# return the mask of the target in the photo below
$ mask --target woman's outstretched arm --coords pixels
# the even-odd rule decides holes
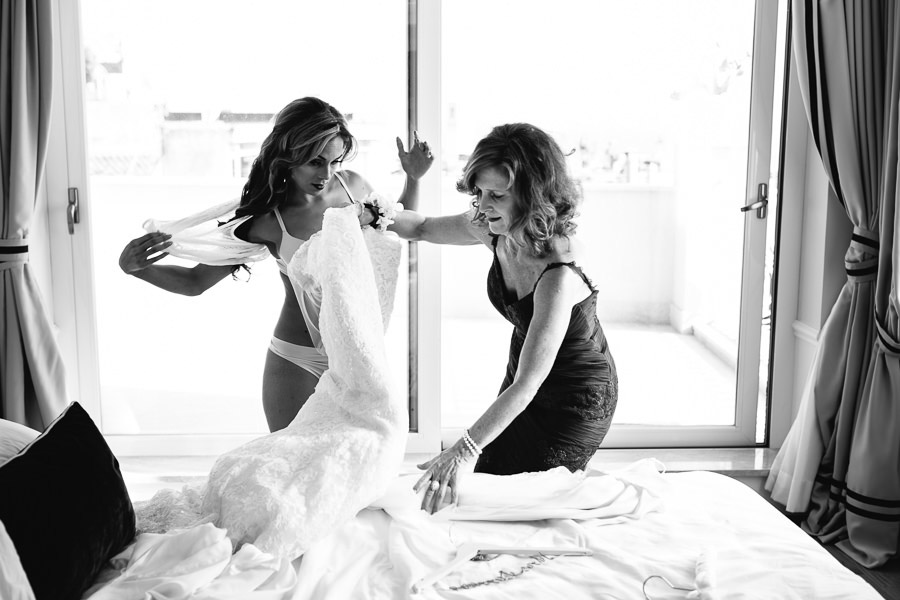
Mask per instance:
[[[125,272],[169,292],[192,296],[199,295],[223,279],[232,272],[233,266],[214,266],[199,264],[193,267],[186,267],[174,265],[160,265],[154,264],[169,254],[164,250],[171,245],[170,235],[160,232],[153,232],[131,240],[125,247],[120,255],[119,266]]]
[[[387,229],[394,232],[403,238],[412,241],[424,241],[437,244],[462,245],[472,245],[480,242],[490,246],[490,237],[486,228],[472,222],[474,215],[474,208],[467,212],[454,215],[433,217],[424,215],[412,210],[405,210],[396,214],[393,224]]]

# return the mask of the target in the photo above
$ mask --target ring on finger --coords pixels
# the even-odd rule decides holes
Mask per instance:
[[[436,480],[432,480],[430,485],[429,487],[429,491],[434,492],[438,490],[440,486],[440,483]]]

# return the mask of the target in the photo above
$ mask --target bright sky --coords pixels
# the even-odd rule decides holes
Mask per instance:
[[[525,120],[543,127],[573,147],[580,138],[624,148],[652,148],[674,126],[673,97],[700,93],[708,95],[719,64],[726,59],[741,61],[749,71],[754,3],[747,0],[443,0],[442,90],[445,112],[453,108],[456,123],[444,130],[445,144],[467,149],[494,124]],[[103,62],[115,60],[121,50],[129,79],[130,103],[164,104],[172,112],[275,112],[293,98],[315,94],[357,117],[382,127],[402,133],[405,128],[407,0],[331,0],[327,1],[259,0],[252,3],[232,0],[83,0],[85,40]]]

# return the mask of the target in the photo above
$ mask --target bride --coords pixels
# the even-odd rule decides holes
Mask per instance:
[[[392,209],[382,198],[370,194],[362,203],[330,208],[324,214],[322,229],[300,247],[288,265],[288,276],[321,302],[318,327],[330,362],[311,396],[295,419],[286,428],[263,436],[218,457],[203,488],[161,492],[145,503],[136,503],[139,531],[153,533],[209,522],[226,530],[236,548],[249,542],[262,551],[291,560],[301,555],[316,541],[380,497],[401,467],[408,428],[405,397],[390,380],[383,335],[393,307],[402,243],[395,234],[383,232]],[[373,226],[360,228],[361,212],[371,214]]]
[[[250,542],[265,552],[294,558],[302,554],[312,543],[380,497],[399,470],[404,454],[408,422],[404,397],[389,380],[383,334],[392,310],[402,242],[392,234],[383,234],[370,227],[359,229],[358,204],[326,211],[322,230],[299,249],[288,267],[290,277],[321,294],[319,326],[330,363],[308,401],[288,427],[252,441],[220,457],[212,468],[200,511],[226,530],[235,544]]]
[[[144,223],[149,233],[129,243],[120,257],[121,269],[168,291],[183,293],[209,288],[244,263],[275,255],[285,283],[286,300],[269,350],[263,388],[264,406],[272,433],[222,455],[213,466],[205,489],[163,492],[136,507],[141,531],[159,532],[207,521],[225,529],[236,546],[250,542],[266,552],[293,558],[303,553],[310,543],[375,500],[400,468],[408,425],[404,395],[395,390],[388,377],[383,336],[392,309],[402,243],[393,233],[385,233],[397,206],[374,194],[361,176],[338,168],[356,146],[344,116],[317,97],[296,99],[279,112],[254,164],[240,203],[228,203],[176,221]],[[415,200],[418,180],[434,161],[427,144],[416,138],[407,154],[398,138],[398,156],[408,179],[400,201]],[[167,254],[198,262],[192,269],[154,263]],[[214,221],[234,213],[234,217],[218,227]]]

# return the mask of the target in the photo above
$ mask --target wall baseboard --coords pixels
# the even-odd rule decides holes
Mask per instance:
[[[807,344],[817,345],[820,330],[812,327],[796,319],[792,324],[792,328],[796,339]]]

